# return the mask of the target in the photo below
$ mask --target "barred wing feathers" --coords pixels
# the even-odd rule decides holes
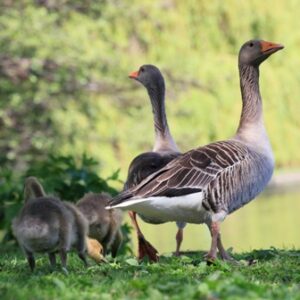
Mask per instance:
[[[111,205],[115,205],[124,201],[129,200],[149,197],[150,196],[160,196],[171,197],[177,195],[183,195],[207,189],[209,184],[213,183],[220,175],[228,170],[236,167],[249,157],[249,152],[247,148],[239,142],[231,140],[214,143],[192,150],[177,158],[172,161],[159,171],[151,175],[144,180],[137,186],[121,194],[112,200]]]

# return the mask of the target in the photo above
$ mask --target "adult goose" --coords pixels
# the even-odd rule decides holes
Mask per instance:
[[[229,258],[222,245],[220,234],[220,224],[226,216],[246,204],[257,196],[266,186],[272,175],[274,167],[274,161],[271,147],[264,124],[263,118],[262,101],[259,88],[259,65],[272,54],[283,48],[282,45],[260,40],[250,40],[241,47],[239,54],[238,62],[240,77],[240,85],[243,103],[240,121],[236,134],[230,139],[213,143],[190,151],[175,159],[157,172],[149,176],[137,186],[122,193],[111,201],[110,206],[132,210],[142,215],[153,222],[182,221],[190,223],[206,223],[211,231],[212,239],[211,246],[207,256],[207,260],[215,260],[218,249],[223,259]]]
[[[139,70],[131,73],[129,77],[138,81],[144,85],[147,90],[151,102],[154,119],[155,137],[155,141],[153,151],[140,154],[131,162],[128,172],[127,180],[124,187],[125,190],[135,187],[143,180],[153,173],[159,170],[176,157],[179,157],[179,151],[177,146],[173,139],[168,126],[165,109],[165,84],[164,79],[159,69],[152,65],[142,65]],[[157,261],[158,258],[156,249],[146,240],[139,227],[136,217],[136,212],[129,212],[132,222],[132,223],[136,230],[138,238],[138,256],[141,260],[144,256],[148,256],[151,261]],[[177,222],[178,230],[176,237],[176,254],[178,254],[183,237],[183,230],[185,223],[181,222]],[[143,219],[147,222],[147,218]]]

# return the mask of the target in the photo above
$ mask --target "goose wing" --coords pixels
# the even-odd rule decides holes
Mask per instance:
[[[144,180],[137,186],[122,193],[111,201],[110,205],[115,205],[128,200],[138,199],[157,196],[172,197],[181,196],[206,190],[209,184],[213,183],[220,175],[230,168],[231,169],[241,164],[249,155],[247,148],[237,141],[229,140],[210,144],[190,151],[172,161],[159,171],[151,175]]]

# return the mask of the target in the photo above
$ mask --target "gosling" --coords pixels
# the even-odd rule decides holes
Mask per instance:
[[[94,193],[88,193],[82,198],[77,202],[77,206],[81,212],[87,219],[89,223],[89,237],[97,240],[97,241],[103,245],[104,255],[111,251],[112,257],[116,256],[122,242],[123,238],[120,226],[122,222],[122,213],[119,209],[109,210],[104,209],[108,204],[109,200],[112,200],[111,196],[105,193],[96,194]]]
[[[86,242],[88,231],[88,222],[80,211],[73,205],[67,202],[63,202],[57,198],[46,195],[42,186],[35,177],[29,177],[25,180],[24,191],[24,205],[19,214],[13,221],[12,228],[15,236],[20,246],[23,250],[26,256],[31,271],[35,270],[35,262],[34,253],[48,253],[50,264],[52,268],[56,266],[56,252],[59,252],[63,271],[67,273],[67,253],[73,246],[76,250],[79,257],[87,267],[87,263],[85,254],[87,250]]]

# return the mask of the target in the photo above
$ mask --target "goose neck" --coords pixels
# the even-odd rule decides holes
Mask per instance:
[[[262,133],[264,136],[265,132],[263,118],[262,100],[261,98],[259,86],[259,71],[258,67],[253,66],[249,65],[239,65],[240,79],[240,85],[242,97],[242,109],[240,121],[239,126],[237,131],[237,135],[245,138]]]
[[[154,119],[155,135],[155,142],[153,150],[158,152],[163,151],[174,151],[178,152],[178,148],[171,135],[168,125],[165,108],[165,91],[164,87],[160,89],[148,89],[148,93],[151,101],[153,115]]]

